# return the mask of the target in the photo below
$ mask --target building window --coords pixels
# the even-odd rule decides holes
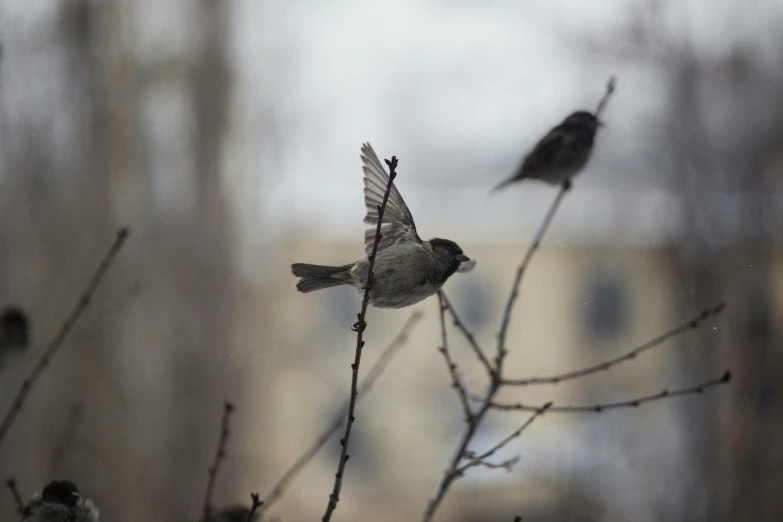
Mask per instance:
[[[603,336],[611,336],[619,334],[625,329],[628,318],[628,305],[627,290],[620,278],[609,275],[591,276],[588,282],[586,295],[583,305],[585,309],[584,315],[587,328],[592,333]]]
[[[490,318],[490,294],[489,290],[491,286],[488,281],[480,278],[476,275],[467,280],[460,286],[459,293],[459,300],[456,305],[467,326],[471,329],[481,329]]]

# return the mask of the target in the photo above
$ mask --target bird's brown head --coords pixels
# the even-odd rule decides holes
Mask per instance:
[[[448,268],[448,277],[459,269],[461,264],[472,260],[465,255],[461,247],[453,241],[440,238],[432,238],[429,242],[436,256],[441,259]]]

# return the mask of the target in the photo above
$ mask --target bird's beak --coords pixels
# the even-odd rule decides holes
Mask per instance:
[[[603,120],[597,119],[597,126],[600,127],[605,127],[605,122]]]
[[[461,262],[457,269],[458,274],[459,273],[465,273],[471,271],[475,266],[477,261],[471,260],[465,262]]]
[[[463,254],[459,254],[455,257],[457,261],[461,262],[465,262],[470,261],[470,258],[467,256]]]

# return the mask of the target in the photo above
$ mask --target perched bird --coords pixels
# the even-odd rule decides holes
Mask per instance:
[[[0,370],[4,365],[4,363],[23,351],[27,346],[29,342],[28,320],[25,312],[18,308],[12,307],[6,307],[0,314]]]
[[[432,295],[456,272],[468,272],[475,264],[454,241],[439,238],[423,241],[418,235],[412,215],[396,187],[392,186],[383,218],[380,241],[373,270],[374,276],[369,303],[378,308],[401,308],[415,304]],[[291,266],[294,275],[301,278],[297,284],[297,289],[304,293],[344,284],[354,286],[361,294],[367,282],[369,260],[365,258],[358,261],[339,266],[326,266],[297,263]],[[366,215],[363,222],[372,226],[378,223],[378,207],[381,203],[390,178],[370,144],[366,142],[361,149],[364,175]],[[376,227],[365,231],[365,252],[367,256],[371,255],[375,239]]]
[[[75,484],[68,480],[51,481],[41,493],[33,496],[26,507],[22,520],[32,522],[99,522],[99,511],[92,501],[88,499],[82,499]]]
[[[0,314],[0,348],[16,348],[18,349],[26,347],[29,341],[28,324],[28,320],[25,312],[18,308],[14,307],[6,307]]]
[[[512,183],[525,179],[536,179],[551,184],[557,184],[570,181],[586,164],[591,154],[595,135],[598,127],[604,124],[593,114],[586,111],[578,111],[570,115],[559,125],[555,127],[543,138],[536,145],[530,153],[526,155],[521,165],[510,178],[497,185],[493,190],[499,190]]]

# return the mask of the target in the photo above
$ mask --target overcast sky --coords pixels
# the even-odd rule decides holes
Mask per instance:
[[[628,57],[634,17],[647,2],[636,0],[489,1],[447,0],[330,1],[302,0],[271,1],[237,0],[230,2],[229,41],[234,88],[224,170],[246,242],[262,243],[294,229],[342,240],[362,237],[363,208],[359,146],[368,140],[383,158],[395,154],[401,159],[397,185],[410,206],[422,236],[458,234],[492,242],[522,236],[539,222],[555,192],[536,184],[523,184],[491,197],[487,191],[510,173],[540,137],[575,109],[593,109],[612,73],[618,77],[618,88],[604,115],[607,127],[599,133],[592,161],[578,179],[552,230],[554,238],[589,241],[607,239],[659,244],[676,237],[683,213],[659,167],[670,153],[659,142],[669,101],[667,69],[650,60]],[[718,62],[738,44],[769,64],[776,64],[783,2],[759,0],[748,10],[740,0],[691,0],[666,3],[659,16],[665,40],[691,43],[705,62]],[[198,48],[199,34],[191,0],[138,0],[133,11],[133,42],[139,63],[160,63]],[[188,163],[172,165],[169,160],[187,143],[189,101],[176,93],[153,93],[141,108],[151,136],[158,145],[159,188],[177,194],[191,169]],[[0,36],[14,49],[39,46],[56,11],[49,0],[8,0],[0,5]],[[43,101],[64,104],[56,84],[33,74],[29,80],[4,76],[3,108],[7,116],[21,115],[19,100],[30,102],[42,118],[48,117]],[[17,53],[27,62],[14,64],[32,71],[66,67],[53,56],[31,63],[29,54]],[[736,236],[729,221],[718,228],[728,241]],[[730,210],[747,203],[721,194]],[[59,151],[69,152],[67,134],[60,133]],[[730,112],[721,127],[733,131]],[[30,97],[30,89],[43,91],[39,97]],[[6,53],[9,67],[16,53]]]
[[[598,137],[595,154],[558,219],[555,233],[566,239],[598,237],[607,234],[644,243],[665,241],[677,232],[680,211],[652,166],[666,154],[653,143],[668,101],[666,70],[647,62],[622,58],[637,1],[606,0],[546,2],[401,1],[373,2],[347,1],[271,3],[244,2],[236,19],[235,55],[242,69],[238,74],[237,120],[245,119],[239,155],[233,160],[238,200],[250,223],[263,222],[275,229],[287,223],[335,238],[361,237],[363,209],[359,146],[369,140],[383,158],[395,154],[401,159],[397,184],[415,216],[422,236],[447,235],[449,230],[492,240],[511,230],[525,230],[538,222],[555,192],[536,185],[517,186],[499,195],[488,196],[488,190],[511,171],[536,140],[574,109],[594,108],[611,73],[619,77],[618,89],[605,114],[608,126]],[[689,38],[705,60],[719,60],[739,41],[771,61],[776,56],[768,35],[781,23],[773,21],[783,10],[773,2],[759,2],[751,13],[736,2],[697,0],[679,3],[661,15],[667,33],[674,42]],[[265,117],[276,122],[279,132],[272,138],[253,133],[253,125]],[[264,145],[272,140],[275,155]]]

